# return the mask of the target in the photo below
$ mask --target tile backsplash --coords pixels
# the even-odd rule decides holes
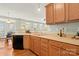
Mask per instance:
[[[51,33],[59,33],[59,30],[63,28],[64,28],[65,35],[66,34],[76,34],[79,30],[79,22],[69,23],[58,24],[52,25],[48,25],[44,23],[34,22],[31,21],[31,22],[20,20],[16,20],[16,22],[12,24],[8,24],[3,22],[0,22],[0,32],[1,36],[0,34],[1,37],[4,36],[2,37],[6,36],[7,32],[11,31],[14,32],[25,32],[26,30],[30,30],[32,32],[38,32]]]
[[[33,31],[37,32],[41,32],[52,33],[58,33],[60,29],[64,28],[64,32],[67,34],[77,34],[75,33],[79,31],[79,22],[74,22],[76,23],[68,23],[58,24],[52,25],[40,24],[37,25],[36,30]],[[33,27],[34,27],[34,26],[33,25]],[[40,30],[37,30],[38,29]]]
[[[74,22],[76,23],[68,23],[60,24],[52,25],[48,25],[49,27],[50,32],[59,32],[60,29],[64,28],[64,32],[67,34],[76,34],[77,31],[79,31],[79,22]]]

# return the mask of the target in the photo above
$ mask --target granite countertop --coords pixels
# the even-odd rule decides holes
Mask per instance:
[[[36,33],[17,33],[13,35],[30,35],[39,37],[48,39],[58,41],[67,43],[77,45],[79,45],[79,39],[75,39],[66,37],[59,37],[58,35],[52,34],[48,34]]]

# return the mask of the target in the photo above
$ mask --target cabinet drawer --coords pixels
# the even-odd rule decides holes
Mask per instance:
[[[62,48],[68,51],[74,52],[75,54],[77,51],[77,46],[70,44],[64,43]]]
[[[57,47],[62,47],[63,45],[63,43],[57,41],[51,40],[50,39],[49,44],[50,44]]]
[[[68,51],[63,49],[61,49],[61,51],[60,55],[63,56],[77,56],[77,54],[73,52]]]
[[[46,39],[42,38],[41,41],[42,43],[47,44],[48,43],[48,39]]]

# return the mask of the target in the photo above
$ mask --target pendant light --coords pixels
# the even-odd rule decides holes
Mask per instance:
[[[42,10],[40,8],[40,4],[38,4],[37,12],[38,11]]]
[[[11,23],[9,19],[9,18],[7,19],[7,23]],[[8,18],[9,17],[9,13],[8,11]]]

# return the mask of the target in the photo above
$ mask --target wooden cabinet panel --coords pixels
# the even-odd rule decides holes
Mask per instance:
[[[65,22],[66,15],[66,11],[65,4],[63,3],[55,3],[54,6],[55,6],[54,9],[54,15],[55,19],[54,17],[54,22],[57,23]]]
[[[46,7],[46,24],[53,24],[54,22],[54,5],[51,3],[50,5],[49,3]]]
[[[77,53],[77,46],[70,44],[64,43],[62,48],[68,51],[70,51],[76,53]]]
[[[40,38],[39,37],[35,37],[34,42],[34,52],[38,55],[40,55],[40,48],[41,50],[40,45],[41,47],[40,43],[41,45]]]
[[[23,40],[24,49],[29,49],[30,47],[30,36],[28,35],[24,35]]]
[[[51,40],[50,39],[49,44],[50,44],[54,46],[59,47],[61,48],[63,45],[63,43],[57,41]]]
[[[61,43],[56,41],[50,40],[49,43],[49,56],[59,56],[60,54],[60,47],[63,45]]]
[[[41,40],[41,46],[48,49],[48,40],[43,38]]]
[[[52,45],[49,45],[49,56],[60,56],[60,48],[57,47]]]
[[[79,56],[79,46],[77,46],[77,53]]]
[[[30,36],[30,48],[33,52],[34,50],[34,37],[32,36]]]
[[[41,52],[41,56],[48,56],[48,50],[45,49],[44,51],[42,48]]]
[[[77,54],[73,52],[68,51],[63,49],[61,49],[61,51],[60,55],[63,56],[77,56]]]
[[[48,48],[48,41],[49,43],[48,39],[41,38],[41,56],[48,56],[48,51],[49,53]]]
[[[79,3],[69,3],[68,7],[69,5],[68,9],[69,7],[69,18],[70,22],[72,20],[79,20]]]
[[[55,3],[51,4],[48,4],[46,7],[46,23],[48,24],[52,24],[59,23],[66,22],[66,5],[63,3]]]

